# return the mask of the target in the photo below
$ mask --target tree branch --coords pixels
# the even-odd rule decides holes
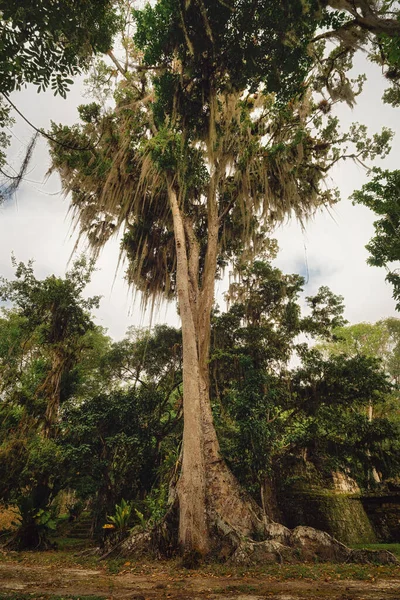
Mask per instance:
[[[120,73],[126,78],[127,72],[126,68],[124,68],[118,60],[113,53],[111,49],[107,51],[107,53]]]

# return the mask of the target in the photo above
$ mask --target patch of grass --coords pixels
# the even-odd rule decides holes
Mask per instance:
[[[0,562],[7,562],[21,563],[30,566],[39,564],[44,567],[57,567],[66,568],[80,566],[90,569],[98,569],[100,568],[97,556],[89,555],[90,556],[75,554],[82,548],[75,548],[63,551],[59,550],[37,551],[30,551],[10,552],[0,553]]]
[[[89,547],[91,544],[91,540],[84,540],[76,538],[62,537],[58,537],[54,539],[57,545],[57,549],[61,551],[69,551],[67,550],[75,551]]]
[[[375,579],[400,578],[400,566],[396,565],[371,565],[349,564],[319,563],[300,563],[296,564],[268,564],[260,566],[248,567],[242,567],[236,566],[232,570],[232,566],[224,565],[216,565],[203,570],[205,574],[231,577],[233,573],[237,577],[245,577],[257,580],[261,576],[264,578],[275,581],[300,580],[322,581],[339,580],[361,580],[363,581]]]
[[[373,544],[360,544],[352,545],[352,548],[356,549],[377,550],[386,550],[392,553],[400,559],[400,543],[377,543]]]
[[[4,593],[0,592],[0,600],[106,600],[106,596],[82,595],[77,596],[65,595],[61,596],[57,595],[44,595],[41,593],[31,593],[27,594],[16,592]]]
[[[257,586],[249,584],[238,584],[234,585],[228,585],[225,587],[225,591],[228,592],[236,592],[245,593],[257,591]]]
[[[126,558],[119,558],[115,559],[109,559],[106,564],[107,566],[108,572],[111,574],[116,574],[120,573],[123,568],[123,567],[126,562]]]

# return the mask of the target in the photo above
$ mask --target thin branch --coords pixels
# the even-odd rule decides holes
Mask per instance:
[[[0,167],[0,172],[5,178],[13,180],[20,179],[19,175],[14,176],[6,174]]]
[[[322,39],[328,39],[336,37],[340,37],[340,32],[350,29],[354,28],[353,27],[358,25],[358,23],[356,19],[353,20],[346,23],[338,29],[322,33],[313,38],[310,43],[313,43],[318,41]]]
[[[110,57],[114,64],[117,68],[120,73],[126,78],[127,73],[127,69],[123,67],[122,66],[121,64],[115,56],[112,51],[113,50],[108,50],[107,54]]]
[[[130,63],[129,66],[132,69],[134,69],[139,72],[154,71],[162,71],[167,69],[167,65],[147,65]]]
[[[7,94],[0,92],[12,107],[21,117],[25,122],[39,134],[47,139],[64,148],[77,151],[85,151],[94,148],[99,142],[104,132],[101,132],[100,136],[97,142],[94,144],[91,143],[84,147],[79,147],[68,144],[61,142],[55,138],[48,134],[42,129],[37,128],[33,123],[28,120],[24,115],[15,105],[10,99]]]

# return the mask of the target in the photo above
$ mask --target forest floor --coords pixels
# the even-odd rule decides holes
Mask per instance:
[[[123,558],[99,562],[95,556],[79,556],[76,546],[66,544],[60,550],[44,552],[0,553],[0,600],[206,600],[391,600],[400,600],[400,566],[313,564],[283,565],[267,565],[255,568],[241,568],[225,565],[206,565],[196,570],[183,569],[178,561],[130,561]]]

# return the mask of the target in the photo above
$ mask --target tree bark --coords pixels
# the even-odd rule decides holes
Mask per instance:
[[[346,0],[328,0],[326,4],[334,9],[345,10],[353,16],[356,24],[360,27],[377,35],[381,34],[385,34],[391,37],[397,37],[400,33],[400,22],[395,18],[385,18],[376,13],[373,3],[366,0],[356,0],[353,2]]]
[[[214,300],[214,286],[218,247],[218,217],[216,206],[209,208],[207,251],[201,286],[198,285],[198,244],[193,230],[183,216],[178,197],[173,185],[168,185],[168,191],[174,226],[177,260],[177,289],[183,341],[183,411],[184,421],[182,469],[177,488],[179,504],[179,544],[185,552],[194,550],[204,555],[212,551],[216,541],[213,531],[216,522],[222,522],[246,536],[263,527],[260,509],[243,491],[221,456],[210,404],[208,366],[210,346],[211,313]]]
[[[47,397],[47,403],[46,407],[43,432],[45,438],[49,438],[53,437],[58,418],[60,402],[61,380],[65,364],[65,359],[62,353],[57,350],[53,351],[51,370],[44,383],[40,391],[43,391]]]
[[[197,299],[192,297],[189,281],[189,264],[186,246],[186,239],[183,220],[175,190],[170,184],[168,191],[174,226],[177,258],[177,290],[182,329],[183,357],[183,411],[184,421],[182,470],[177,490],[178,494],[180,515],[179,524],[179,542],[184,550],[194,550],[204,554],[208,553],[210,547],[206,517],[206,490],[204,458],[202,449],[203,435],[202,431],[200,389],[199,359],[197,350],[195,320],[193,313]]]

